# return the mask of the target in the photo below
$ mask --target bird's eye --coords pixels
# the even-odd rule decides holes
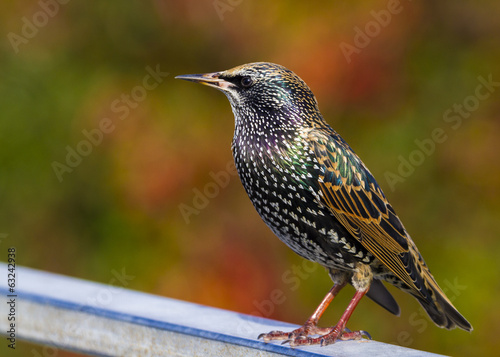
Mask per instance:
[[[251,77],[247,76],[243,76],[241,79],[241,83],[242,87],[246,88],[250,87],[253,83],[253,81]]]

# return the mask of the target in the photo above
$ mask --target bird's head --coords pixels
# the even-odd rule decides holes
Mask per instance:
[[[224,92],[230,101],[237,123],[245,125],[258,123],[260,127],[277,126],[281,127],[303,125],[314,118],[321,116],[314,95],[305,82],[294,73],[281,65],[264,62],[256,62],[235,67],[224,71],[204,74],[184,75],[179,76],[175,78],[201,83]]]

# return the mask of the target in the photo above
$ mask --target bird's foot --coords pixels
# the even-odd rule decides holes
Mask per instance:
[[[343,328],[345,329],[340,337],[341,340],[359,340],[365,338],[368,340],[372,339],[371,335],[366,331],[363,330],[351,331],[347,328]]]
[[[273,331],[269,333],[259,335],[258,339],[263,338],[264,342],[268,342],[272,340],[285,340],[282,344],[289,343],[291,347],[314,345],[318,344],[324,346],[332,344],[338,340],[360,340],[364,338],[371,339],[370,333],[362,330],[358,331],[351,331],[346,328],[341,331],[336,327],[322,328],[312,325],[305,325],[300,328],[288,333],[280,331]],[[311,337],[315,335],[320,335],[317,337]]]
[[[321,335],[326,334],[332,329],[328,328],[321,328],[312,323],[308,322],[301,327],[290,332],[276,331],[272,331],[268,333],[263,333],[258,336],[258,340],[262,338],[264,342],[268,342],[274,340],[287,340],[283,343],[287,343],[289,341],[297,339],[302,339],[307,337],[310,335]]]
[[[288,342],[291,347],[313,345],[319,344],[320,346],[324,346],[335,343],[338,340],[360,340],[366,338],[371,340],[371,335],[367,332],[362,330],[356,331],[351,331],[346,328],[340,330],[336,327],[329,328],[327,333],[323,334],[318,337],[312,337],[308,336],[304,337],[300,337],[286,341],[284,343]]]

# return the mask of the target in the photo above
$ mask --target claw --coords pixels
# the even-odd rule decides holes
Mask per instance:
[[[280,331],[272,331],[268,333],[261,333],[258,337],[258,339],[260,339],[262,338],[265,343],[266,343],[272,340],[273,339],[273,335],[276,334],[280,333]]]
[[[280,331],[276,331],[276,330],[268,333],[264,333],[260,334],[257,338],[260,339],[262,338],[265,343],[269,342],[273,340],[286,340],[292,338],[291,333],[287,333]]]
[[[372,338],[370,334],[366,331],[364,330],[360,330],[359,332],[362,338],[363,337],[367,337],[368,340],[372,340]]]

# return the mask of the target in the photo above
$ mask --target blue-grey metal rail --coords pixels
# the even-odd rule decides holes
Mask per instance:
[[[0,280],[0,333],[8,336],[1,339],[8,345],[9,332],[12,328],[8,319],[14,301],[15,320],[14,333],[16,343],[20,340],[30,341],[42,346],[77,351],[88,354],[103,356],[288,356],[385,356],[438,356],[429,353],[373,341],[341,341],[326,347],[312,346],[293,349],[278,342],[266,344],[256,339],[260,333],[272,330],[288,330],[298,327],[290,324],[130,290],[121,287],[120,279],[126,279],[126,272],[116,272],[116,279],[108,285],[17,266],[16,271],[16,284],[13,295],[9,290],[6,276]],[[0,272],[7,272],[7,265],[0,262]]]

